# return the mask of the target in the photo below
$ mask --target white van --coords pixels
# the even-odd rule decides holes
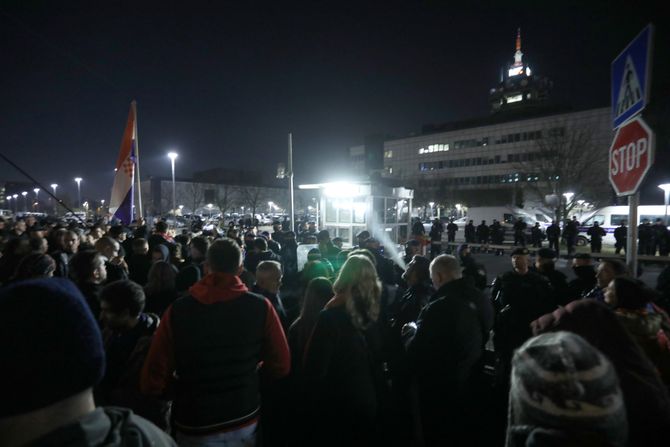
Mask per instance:
[[[584,245],[588,243],[589,239],[586,232],[596,220],[607,233],[603,239],[603,243],[614,245],[615,241],[613,233],[615,228],[619,226],[622,221],[626,221],[628,227],[630,226],[629,217],[629,206],[607,206],[586,214],[579,228],[579,233],[577,243],[579,245]],[[658,218],[665,219],[665,205],[642,205],[638,207],[638,225],[643,219],[647,219],[652,223]],[[668,210],[670,213],[670,206]]]

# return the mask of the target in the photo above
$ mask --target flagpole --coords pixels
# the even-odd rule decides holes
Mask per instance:
[[[139,142],[137,128],[137,114],[136,101],[134,100],[130,103],[133,110],[134,118],[134,125],[135,147],[135,152],[136,164],[135,168],[137,175],[137,183],[138,205],[138,211],[137,215],[138,219],[143,217],[142,199],[141,190],[140,165],[139,152]],[[132,215],[132,209],[131,212]]]

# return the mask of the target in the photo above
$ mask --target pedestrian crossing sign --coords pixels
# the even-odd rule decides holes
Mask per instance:
[[[651,67],[651,56],[653,25],[649,24],[617,57],[611,64],[611,92],[613,128],[616,129],[642,111],[649,100]]]

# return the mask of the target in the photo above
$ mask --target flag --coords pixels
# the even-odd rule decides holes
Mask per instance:
[[[129,225],[133,219],[134,185],[134,178],[136,158],[136,128],[135,121],[136,117],[134,101],[130,109],[126,127],[123,136],[119,156],[116,163],[115,170],[115,174],[110,203],[109,212],[115,217],[122,221],[124,225]]]

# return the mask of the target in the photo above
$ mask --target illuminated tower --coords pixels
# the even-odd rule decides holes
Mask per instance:
[[[516,110],[532,106],[538,106],[545,102],[548,97],[552,84],[547,78],[531,74],[531,69],[528,64],[523,62],[523,54],[521,50],[521,33],[520,28],[517,31],[514,59],[514,62],[501,72],[501,78],[498,87],[490,89],[490,98],[491,110],[493,113],[507,110]]]

